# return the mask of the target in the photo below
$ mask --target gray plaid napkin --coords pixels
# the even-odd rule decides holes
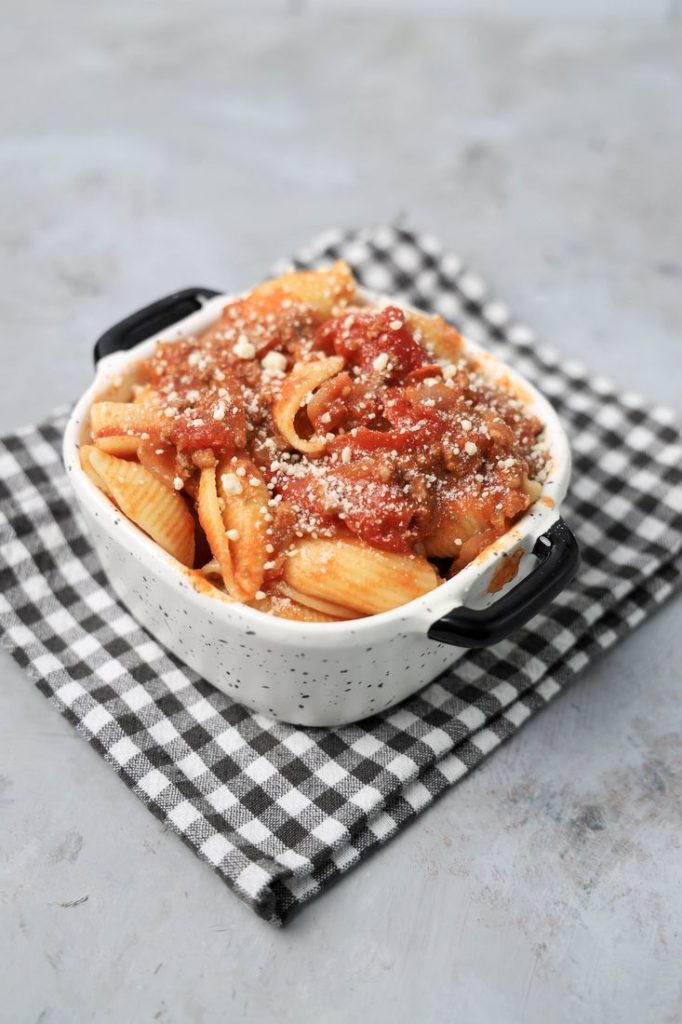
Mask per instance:
[[[315,265],[340,256],[349,260],[362,284],[441,313],[474,339],[482,341],[538,385],[553,402],[571,436],[575,463],[573,485],[564,511],[582,545],[583,563],[577,582],[512,640],[467,656],[453,670],[398,707],[352,727],[306,730],[280,724],[230,701],[167,652],[137,625],[111,592],[76,515],[59,454],[65,411],[0,441],[0,627],[3,643],[41,689],[158,817],[185,840],[263,918],[282,925],[302,905],[402,828],[449,786],[460,779],[564,687],[574,673],[638,624],[679,585],[682,574],[682,439],[670,413],[644,405],[535,344],[531,331],[513,321],[507,309],[489,296],[482,281],[429,237],[391,227],[354,233],[331,232],[298,255],[297,267]]]

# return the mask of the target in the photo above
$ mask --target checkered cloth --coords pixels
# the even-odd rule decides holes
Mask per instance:
[[[583,563],[577,582],[513,639],[468,655],[448,674],[400,706],[359,724],[336,729],[302,729],[280,724],[230,701],[164,650],[132,619],[111,592],[76,514],[59,455],[65,412],[4,439],[0,446],[0,625],[5,646],[55,704],[158,817],[188,843],[262,917],[281,925],[300,907],[407,824],[449,786],[459,780],[563,688],[578,670],[642,621],[680,583],[682,536],[682,447],[670,413],[645,407],[635,396],[616,394],[607,381],[591,379],[577,364],[563,362],[489,296],[483,282],[430,238],[393,227],[350,234],[330,233],[298,255],[297,267],[314,265],[342,255],[364,285],[439,312],[498,353],[539,386],[553,402],[571,436],[575,460],[573,483],[565,514],[581,540]]]

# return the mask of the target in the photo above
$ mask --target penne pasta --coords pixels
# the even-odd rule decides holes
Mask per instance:
[[[222,518],[230,546],[235,585],[245,601],[251,600],[260,590],[263,582],[265,562],[268,558],[266,547],[269,522],[272,518],[268,508],[269,494],[261,473],[250,459],[234,458],[222,462],[217,469],[217,492],[223,503]]]
[[[416,312],[410,312],[407,317],[407,322],[415,337],[426,349],[430,353],[440,360],[450,363],[455,363],[462,357],[463,351],[462,339],[458,331],[438,315],[431,316]]]
[[[134,435],[138,438],[143,435],[159,437],[165,424],[161,410],[146,405],[131,403],[107,402],[97,402],[91,407],[90,418],[93,439],[115,435]]]
[[[439,526],[437,530],[423,541],[424,552],[428,557],[439,558],[456,558],[458,554],[462,539],[459,534],[455,521],[448,521]]]
[[[193,569],[187,575],[189,581],[198,593],[203,594],[221,602],[231,604],[235,604],[235,599],[225,592],[222,586],[222,579],[218,570],[217,576],[220,577],[220,584],[216,578],[212,580],[210,576],[205,575],[201,569]]]
[[[293,621],[311,623],[336,622],[338,617],[325,614],[295,601],[284,594],[280,587],[276,590],[261,599],[250,602],[251,606],[263,612]]]
[[[79,454],[81,467],[91,482],[100,490],[104,492],[111,499],[111,495],[105,482],[100,476],[92,464],[91,459],[91,450],[95,446],[85,445],[80,448]]]
[[[280,617],[294,621],[310,623],[326,623],[338,621],[337,617],[325,614],[291,600],[274,599],[271,603],[270,611]]]
[[[530,478],[526,475],[524,478],[522,486],[525,493],[529,498],[531,503],[538,500],[542,492],[542,485],[536,480]]]
[[[364,614],[373,614],[389,610],[423,595],[436,587],[439,581],[436,571],[425,558],[378,550],[352,540],[333,539],[329,540],[302,540],[295,546],[295,556],[287,559],[284,571],[284,581],[300,592]]]
[[[216,468],[203,468],[200,477],[197,506],[199,521],[208,541],[212,553],[219,565],[225,587],[229,594],[237,599],[241,599],[236,587],[231,552],[225,529],[216,486]]]
[[[192,566],[194,558],[194,520],[183,498],[177,492],[171,492],[140,464],[114,457],[92,446],[83,446],[81,450],[81,463],[93,482],[108,494],[124,514],[166,551],[184,565]]]
[[[297,450],[309,454],[318,454],[325,449],[327,442],[325,437],[313,435],[307,438],[302,437],[298,431],[296,423],[297,416],[306,403],[307,396],[324,382],[333,377],[343,369],[344,361],[340,355],[297,363],[284,382],[279,395],[273,406],[273,419],[278,430],[290,445]]]
[[[352,301],[355,295],[355,283],[349,266],[343,261],[337,261],[331,267],[316,271],[309,271],[285,273],[259,286],[251,292],[253,298],[260,298],[275,292],[281,292],[292,299],[309,306],[323,316],[329,317]]]
[[[142,442],[138,440],[137,457],[142,465],[170,490],[176,490],[175,484],[177,477],[175,448],[171,446],[161,446],[156,442]]]
[[[350,609],[315,596],[298,590],[287,583],[281,583],[278,591],[293,601],[298,603],[329,617],[336,620],[351,619],[356,617],[356,612]]]
[[[444,558],[449,557],[459,557],[462,545],[477,534],[487,529],[489,525],[484,516],[478,513],[470,504],[462,508],[457,504],[453,504],[446,511],[444,520],[434,532],[423,541],[426,554],[432,557]]]
[[[156,390],[149,384],[137,385],[134,389],[134,396],[133,400],[135,404],[144,405],[160,405],[161,399]]]
[[[127,458],[136,456],[140,442],[139,437],[126,435],[112,435],[108,436],[95,438],[95,446],[100,450],[116,457]]]

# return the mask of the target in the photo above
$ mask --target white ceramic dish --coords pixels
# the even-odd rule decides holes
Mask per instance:
[[[527,406],[542,420],[551,462],[541,496],[520,521],[451,580],[421,598],[385,613],[346,622],[306,624],[269,616],[241,604],[224,602],[196,589],[189,573],[136,527],[92,484],[80,467],[78,448],[88,440],[89,405],[135,362],[152,350],[157,340],[200,334],[217,318],[229,297],[204,289],[187,289],[148,307],[117,325],[101,338],[95,350],[99,360],[95,380],[76,406],[65,431],[63,452],[66,468],[96,551],[114,590],[148,632],[221,691],[251,708],[289,722],[310,726],[340,725],[360,719],[391,706],[413,694],[458,660],[468,647],[484,646],[512,632],[548,603],[573,576],[577,565],[577,545],[558,513],[569,482],[571,460],[567,438],[551,405],[526,380],[474,343],[465,342],[492,378],[506,377]],[[503,560],[521,547],[523,551],[515,577],[494,594],[488,590]]]

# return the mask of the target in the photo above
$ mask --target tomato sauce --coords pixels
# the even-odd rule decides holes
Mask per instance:
[[[463,358],[453,363],[440,361],[419,341],[399,306],[357,307],[327,318],[282,293],[273,292],[264,297],[240,299],[228,305],[219,321],[201,337],[160,344],[142,367],[142,380],[155,390],[160,442],[177,446],[180,477],[187,482],[208,459],[246,452],[260,469],[270,492],[277,530],[285,537],[326,537],[348,531],[375,547],[398,552],[415,551],[437,559],[449,557],[456,572],[519,517],[537,496],[546,456],[539,437],[541,426],[510,389],[493,385],[480,368]],[[284,380],[296,363],[323,355],[342,355],[344,368],[307,396],[299,414],[303,435],[324,437],[324,451],[309,456],[291,448],[280,433],[272,410]],[[278,545],[272,559],[271,576],[279,571]]]

